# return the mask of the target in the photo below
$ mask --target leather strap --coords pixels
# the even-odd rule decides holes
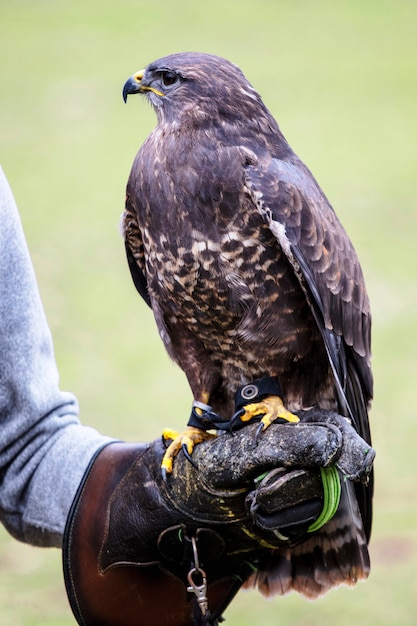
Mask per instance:
[[[267,396],[274,395],[282,397],[283,393],[277,378],[274,376],[269,377],[264,377],[253,381],[240,387],[235,394],[235,413],[239,412],[243,407],[249,404],[261,401]]]

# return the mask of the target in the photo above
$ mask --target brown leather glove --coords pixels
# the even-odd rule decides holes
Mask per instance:
[[[64,539],[64,574],[71,607],[79,624],[127,626],[141,624],[148,626],[191,626],[195,624],[217,624],[222,612],[265,554],[276,547],[292,545],[303,540],[309,527],[320,514],[323,504],[323,491],[319,468],[338,463],[346,475],[366,478],[372,465],[373,451],[350,427],[346,430],[346,420],[337,416],[330,419],[322,412],[315,417],[328,421],[290,425],[271,425],[255,443],[256,425],[250,425],[234,435],[225,434],[197,446],[193,454],[194,467],[182,454],[177,456],[172,474],[164,481],[161,476],[160,463],[165,450],[161,440],[146,444],[113,443],[104,448],[93,461],[75,499],[68,521]],[[257,488],[256,477],[278,467],[282,468],[264,488]]]

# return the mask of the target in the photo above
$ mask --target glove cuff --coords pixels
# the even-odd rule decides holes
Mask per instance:
[[[87,626],[102,623],[124,626],[136,626],[139,615],[141,623],[171,626],[215,625],[222,612],[254,569],[240,553],[229,555],[227,542],[219,531],[195,521],[171,506],[171,501],[164,496],[165,487],[160,477],[160,463],[164,448],[158,441],[149,445],[113,443],[100,450],[92,461],[76,496],[67,522],[63,544],[63,563],[65,583],[70,604],[78,623]],[[192,593],[187,589],[187,577],[194,561],[190,537],[194,537],[208,582],[207,599],[210,612],[204,622],[196,600],[196,592]],[[156,474],[160,480],[155,482]]]

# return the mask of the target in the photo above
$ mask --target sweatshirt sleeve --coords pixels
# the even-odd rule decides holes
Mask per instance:
[[[19,540],[41,546],[60,546],[69,509],[85,471],[95,453],[111,440],[79,422],[77,401],[73,395],[59,390],[59,378],[55,360],[52,341],[15,202],[4,174],[0,168],[0,520],[11,534]]]

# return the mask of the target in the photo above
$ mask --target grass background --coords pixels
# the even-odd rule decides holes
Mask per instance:
[[[417,532],[416,459],[417,421],[415,415],[417,303],[416,256],[417,4],[409,0],[314,0],[234,0],[192,1],[0,0],[0,161],[10,181],[20,209],[49,322],[53,331],[62,387],[78,394],[82,420],[107,434],[131,440],[155,439],[163,426],[181,427],[188,413],[191,398],[183,376],[166,357],[154,327],[152,316],[135,293],[127,269],[118,224],[124,201],[124,188],[135,152],[156,121],[152,112],[139,98],[123,104],[120,91],[126,78],[151,60],[174,51],[199,50],[220,54],[236,62],[263,96],[294,149],[312,169],[349,232],[363,264],[374,312],[373,352],[376,389],[371,419],[378,456],[374,530],[371,546],[373,569],[370,580],[353,590],[338,589],[314,604],[294,595],[267,602],[255,593],[241,593],[225,615],[235,625],[347,626],[358,621],[364,626],[413,625],[417,620]],[[38,549],[15,542],[0,528],[0,626],[74,625],[63,588],[59,551]]]

